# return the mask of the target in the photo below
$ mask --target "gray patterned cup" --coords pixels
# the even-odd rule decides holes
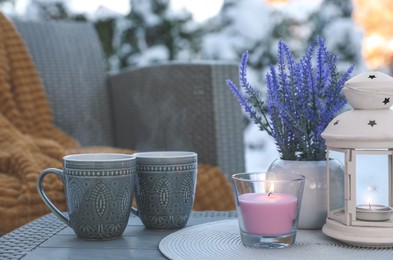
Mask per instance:
[[[45,203],[53,213],[74,230],[77,236],[82,239],[99,240],[113,239],[121,236],[127,225],[130,213],[135,184],[135,157],[131,155],[121,154],[109,154],[98,153],[96,154],[78,154],[65,156],[63,159],[64,163],[64,170],[52,168],[47,169],[41,172],[38,178],[37,183],[38,192]],[[69,217],[64,214],[55,207],[45,194],[42,183],[45,176],[52,173],[60,176],[64,184],[67,204],[67,208]]]
[[[140,217],[143,223],[147,228],[156,229],[168,229],[181,228],[185,226],[188,220],[193,207],[196,184],[197,170],[197,154],[193,152],[176,152],[165,151],[161,152],[151,152],[135,153],[137,170],[136,185],[136,192],[137,210],[132,209],[133,213]]]

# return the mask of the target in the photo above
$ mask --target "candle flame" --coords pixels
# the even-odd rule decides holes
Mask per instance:
[[[268,196],[270,196],[274,191],[274,186],[273,182],[270,186]]]

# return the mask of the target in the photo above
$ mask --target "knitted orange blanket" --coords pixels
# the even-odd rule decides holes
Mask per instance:
[[[27,50],[21,38],[12,24],[4,15],[0,13],[0,235],[10,231],[49,212],[39,196],[36,187],[36,181],[39,174],[44,168],[62,168],[62,157],[68,154],[94,152],[108,152],[133,153],[129,150],[105,147],[81,148],[78,142],[53,125],[51,109],[37,71]],[[233,195],[225,176],[215,167],[199,164],[197,190],[194,206],[194,210],[223,210],[234,209]],[[53,174],[45,178],[44,187],[46,193],[60,210],[66,210],[63,185],[60,179]]]
[[[52,113],[40,79],[31,58],[20,37],[11,23],[4,15],[0,13],[0,233],[6,233],[28,222],[49,212],[37,193],[36,182],[38,175],[43,169],[51,167],[62,168],[62,157],[69,153],[92,152],[125,152],[119,149],[94,147],[90,148],[81,148],[78,142],[54,126],[52,122]],[[65,210],[65,202],[63,186],[61,180],[55,176],[48,176],[48,180],[44,184],[45,190],[52,200],[61,210]]]

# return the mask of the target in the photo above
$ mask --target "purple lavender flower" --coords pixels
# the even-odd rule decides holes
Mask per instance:
[[[316,57],[314,57],[315,49],[314,45],[309,48],[304,57],[296,62],[287,44],[282,41],[278,42],[278,62],[277,69],[272,65],[266,76],[267,90],[267,96],[266,101],[262,99],[260,92],[253,88],[247,79],[247,69],[248,51],[243,53],[239,69],[241,89],[228,79],[227,84],[253,122],[259,125],[260,130],[265,131],[274,138],[282,160],[323,160],[326,156],[326,146],[321,134],[329,123],[341,110],[347,101],[340,93],[344,84],[349,78],[354,69],[353,64],[341,76],[337,69],[337,57],[329,52],[326,47],[323,39],[319,37],[316,44],[317,46]]]

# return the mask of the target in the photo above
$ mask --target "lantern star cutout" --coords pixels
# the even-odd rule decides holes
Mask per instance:
[[[368,78],[371,79],[375,79],[377,77],[374,75],[369,75]]]
[[[378,124],[374,121],[376,120],[370,120],[368,124],[369,125],[372,127],[375,125],[376,125]]]
[[[385,98],[383,102],[386,106],[389,102],[390,104],[390,98]]]
[[[367,188],[369,190],[367,191],[379,193],[379,190],[378,192],[379,185],[374,185],[376,184],[372,185]]]

